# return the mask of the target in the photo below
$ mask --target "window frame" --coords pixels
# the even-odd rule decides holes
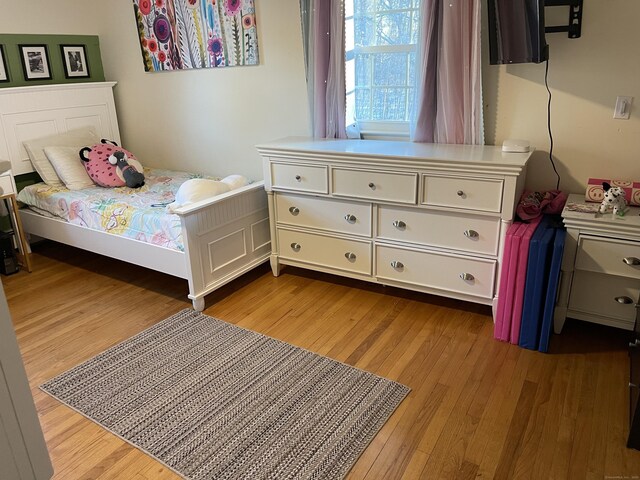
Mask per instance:
[[[351,21],[351,30],[354,40],[352,46],[345,45],[345,61],[346,65],[351,59],[354,63],[352,68],[354,77],[352,88],[347,88],[347,96],[353,95],[353,114],[355,118],[355,91],[360,88],[365,88],[372,91],[376,88],[386,88],[382,86],[374,86],[373,77],[375,73],[374,68],[370,69],[368,85],[364,87],[356,86],[355,59],[358,54],[412,53],[417,54],[417,43],[410,43],[375,45],[355,46],[355,2],[349,14],[345,15],[345,29],[349,30],[348,22]],[[410,120],[356,120],[355,121],[361,134],[364,138],[405,139],[409,138]],[[411,16],[409,21],[413,27],[414,14],[420,15],[420,3],[412,1],[410,7],[401,9],[379,10],[375,9],[371,12],[374,19],[380,15],[390,15],[409,12]],[[411,86],[409,78],[410,69],[407,64],[407,80],[404,86],[390,84],[389,88],[404,88],[412,94],[406,96],[405,117],[411,117],[412,100],[411,95],[415,96],[415,85]],[[373,110],[374,95],[370,95],[370,111]],[[411,31],[410,34],[412,39],[415,32]]]

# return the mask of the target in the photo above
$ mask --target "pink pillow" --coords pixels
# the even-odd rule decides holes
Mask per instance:
[[[604,197],[603,181],[608,183],[612,186],[622,187],[625,193],[625,198],[628,204],[636,206],[640,206],[640,182],[620,180],[590,178],[589,177],[585,197],[586,202],[601,202]]]
[[[123,151],[127,156],[129,164],[141,172],[142,167],[133,154],[113,142],[103,139],[102,143],[94,145],[90,147],[85,147],[78,152],[88,175],[95,184],[104,187],[121,187],[127,185],[122,175],[118,170],[117,166],[110,163],[108,158],[116,151]]]

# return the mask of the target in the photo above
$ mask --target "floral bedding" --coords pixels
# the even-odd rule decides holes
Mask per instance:
[[[197,174],[167,170],[144,168],[145,186],[133,189],[128,187],[106,188],[97,186],[79,190],[71,191],[63,187],[54,187],[41,183],[25,187],[18,195],[18,201],[47,212],[70,223],[126,237],[176,250],[184,251],[180,220],[177,215],[166,213],[165,205],[174,201],[175,194],[182,183],[191,178],[207,178],[218,179]]]

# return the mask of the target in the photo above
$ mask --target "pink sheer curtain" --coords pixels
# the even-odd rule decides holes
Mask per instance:
[[[484,144],[482,109],[480,33],[480,0],[422,0],[421,11],[422,30],[417,61],[417,100],[415,124],[412,129],[412,140],[418,142],[464,144]]]
[[[343,0],[301,0],[301,6],[303,25],[303,31],[307,45],[306,53],[307,71],[307,82],[309,93],[313,136],[317,138],[346,138],[345,117],[345,74],[344,9]]]

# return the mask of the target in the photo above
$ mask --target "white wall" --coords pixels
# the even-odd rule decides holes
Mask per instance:
[[[582,38],[569,40],[566,33],[546,34],[550,48],[549,81],[552,92],[552,129],[554,136],[554,156],[562,179],[561,188],[570,192],[583,193],[588,177],[640,180],[640,29],[637,24],[640,17],[640,2],[636,0],[584,0]],[[540,150],[534,154],[527,176],[527,187],[535,189],[550,189],[555,187],[555,178],[548,159],[549,145],[547,130],[547,94],[544,84],[545,65],[490,66],[484,63],[484,94],[486,143],[500,144],[506,138],[525,138]],[[614,120],[612,116],[617,95],[635,96],[630,120]],[[565,9],[555,8],[545,10],[556,19],[561,9],[561,18],[566,24]]]
[[[94,0],[58,0],[54,1],[42,0],[0,0],[0,33],[7,34],[64,34],[97,35],[94,18],[97,18],[95,14],[98,3]]]
[[[289,135],[307,135],[309,128],[297,0],[256,0],[260,48],[260,66],[161,73],[144,73],[131,1],[100,2],[95,0],[22,1],[0,0],[0,33],[60,33],[99,34],[106,77],[119,82],[116,92],[123,143],[148,164],[221,174],[237,172],[254,177],[262,176],[254,144]],[[551,55],[549,81],[553,93],[552,120],[555,144],[554,153],[565,191],[582,192],[588,177],[614,177],[640,180],[640,29],[636,26],[640,15],[640,0],[585,0],[582,37],[573,41],[564,34],[547,34]],[[485,60],[484,69],[486,143],[501,144],[505,138],[526,138],[537,147],[528,172],[527,187],[537,189],[549,189],[555,187],[555,178],[549,164],[546,119],[547,94],[544,85],[544,65],[489,66]],[[631,120],[612,120],[616,95],[629,95],[635,97]]]

